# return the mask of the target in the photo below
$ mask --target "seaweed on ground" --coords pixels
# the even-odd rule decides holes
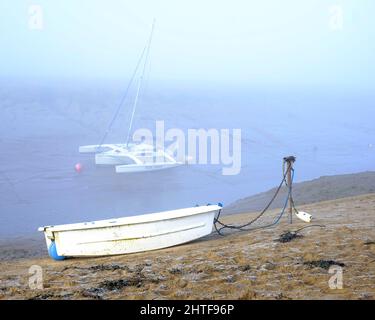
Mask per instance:
[[[282,243],[286,243],[291,241],[296,238],[300,238],[304,236],[302,235],[301,235],[296,232],[291,231],[287,231],[279,236],[279,238],[274,241],[277,241]]]
[[[123,279],[113,280],[107,280],[103,282],[100,284],[100,288],[111,291],[116,290],[120,290],[124,288],[125,287],[133,286],[138,287],[142,286],[142,279],[138,277],[134,277],[136,278]]]
[[[346,265],[343,263],[332,260],[315,260],[313,261],[308,261],[304,262],[304,265],[306,265],[312,268],[314,267],[318,267],[329,270],[328,269],[332,266],[334,265],[338,266],[343,267]]]

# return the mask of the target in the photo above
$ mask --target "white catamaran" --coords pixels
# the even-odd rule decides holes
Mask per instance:
[[[95,153],[95,163],[99,165],[114,165],[117,173],[126,173],[150,171],[166,169],[182,165],[183,163],[177,161],[167,152],[162,149],[158,149],[152,145],[143,143],[139,144],[128,143],[126,144],[112,144],[92,145],[82,146],[78,149],[80,153]]]
[[[118,107],[100,144],[80,146],[79,153],[95,153],[95,163],[99,165],[114,165],[117,173],[126,173],[141,172],[159,170],[171,168],[185,164],[177,160],[169,152],[160,147],[145,143],[129,143],[135,113],[148,59],[152,38],[154,27],[153,21],[150,37],[146,46],[143,50],[127,88],[125,94]],[[104,141],[118,115],[139,67],[146,51],[146,55],[144,61],[142,73],[139,79],[131,116],[126,143],[110,144],[104,144]]]

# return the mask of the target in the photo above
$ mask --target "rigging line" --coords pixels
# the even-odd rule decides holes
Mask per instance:
[[[149,88],[151,69],[151,59],[147,59],[149,60],[146,73],[145,78],[144,92],[149,92]]]
[[[139,80],[137,91],[134,103],[128,131],[126,142],[126,146],[128,146],[129,141],[133,123],[136,108],[138,100],[139,93],[141,88],[148,60],[150,49],[155,24],[155,20],[154,18],[152,25],[151,31],[149,39],[147,46],[147,51],[145,59],[141,76]]]
[[[129,92],[130,87],[133,82],[140,65],[146,50],[146,45],[143,49],[141,54],[137,62],[137,64],[134,70],[127,87],[125,92],[121,99],[119,104],[113,117],[110,122],[106,131],[100,142],[99,147],[103,144],[114,123],[118,116],[122,106]]]
[[[126,146],[128,146],[131,131],[134,118],[136,106],[138,101],[140,89],[141,87],[142,80],[141,77],[138,81],[137,91],[136,94],[133,106],[133,108],[131,116],[130,123],[127,136],[126,142]]]

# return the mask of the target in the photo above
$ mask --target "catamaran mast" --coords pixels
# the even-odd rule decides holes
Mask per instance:
[[[133,107],[131,118],[126,141],[126,146],[128,146],[129,141],[131,133],[134,117],[136,108],[138,101],[139,93],[142,86],[142,84],[144,77],[147,64],[150,50],[153,33],[155,24],[155,20],[154,18],[152,25],[151,31],[147,47],[146,57],[145,58],[142,73],[140,78],[139,78],[137,90],[134,102]]]
[[[146,50],[146,45],[143,49],[141,54],[137,62],[137,64],[134,70],[132,75],[125,92],[121,99],[121,100],[117,108],[115,113],[110,122],[100,142],[99,147],[100,148],[104,142],[113,125],[119,114],[122,106],[124,103],[127,96],[129,92],[129,90],[133,82],[137,72],[142,60]]]

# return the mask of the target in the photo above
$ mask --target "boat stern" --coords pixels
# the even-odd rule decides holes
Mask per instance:
[[[39,232],[43,232],[44,234],[45,239],[48,252],[50,257],[55,260],[58,261],[63,260],[67,257],[60,255],[58,251],[58,247],[55,241],[54,234],[50,229],[54,226],[45,226],[43,227],[39,227],[38,230]]]

